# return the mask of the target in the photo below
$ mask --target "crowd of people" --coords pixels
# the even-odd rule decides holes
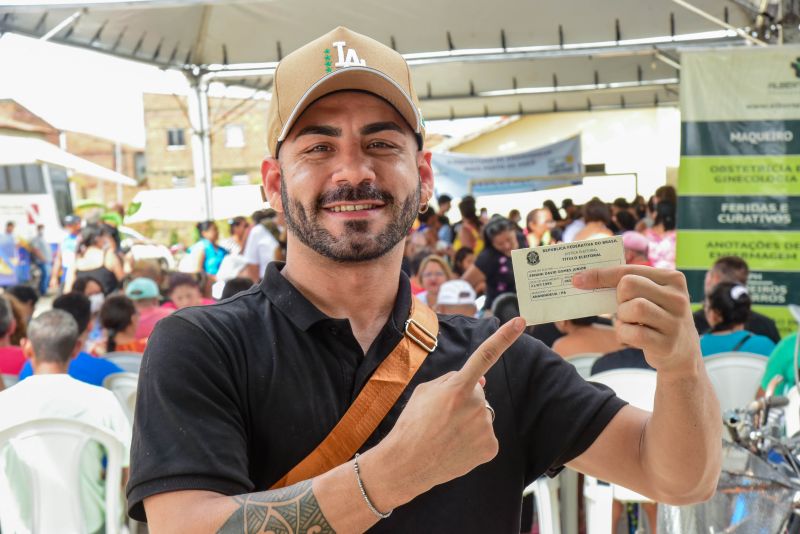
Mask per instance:
[[[51,309],[63,311],[62,316],[46,316],[49,323],[71,317],[77,329],[77,351],[61,358],[66,373],[79,382],[101,387],[106,376],[124,371],[106,356],[121,353],[142,354],[157,322],[178,309],[211,304],[259,284],[269,263],[286,258],[286,230],[280,213],[269,209],[227,220],[227,237],[222,238],[216,221],[197,223],[198,240],[188,248],[176,272],[165,272],[159,262],[145,260],[126,266],[112,227],[102,221],[86,222],[73,215],[64,220],[67,238],[51,256],[37,255],[42,271],[52,275],[56,296]],[[475,198],[465,196],[456,205],[461,219],[450,222],[452,200],[447,194],[439,195],[436,208],[423,209],[406,240],[403,267],[415,296],[439,313],[479,317],[496,315],[503,323],[518,315],[511,251],[519,248],[622,235],[626,263],[675,269],[675,213],[677,198],[674,188],[664,185],[646,203],[640,195],[630,202],[620,198],[608,204],[595,197],[582,206],[566,199],[559,208],[551,200],[529,211],[523,219],[519,210],[511,210],[506,218],[479,210]],[[771,356],[761,392],[774,376],[782,376],[784,388],[794,383],[791,359],[795,335],[781,340],[773,320],[752,311],[747,286],[748,266],[740,257],[724,257],[711,266],[705,279],[705,301],[694,317],[704,355],[735,351]],[[612,319],[604,317],[585,317],[527,328],[528,332],[566,359],[591,352],[604,354],[593,364],[592,373],[623,367],[651,368],[642,351],[620,343]],[[26,283],[6,288],[0,299],[0,370],[8,383],[26,383],[36,372],[35,341],[25,349],[38,298],[49,289],[47,280],[34,287]]]

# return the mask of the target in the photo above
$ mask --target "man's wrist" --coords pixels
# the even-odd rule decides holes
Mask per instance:
[[[407,464],[402,458],[402,454],[395,454],[390,444],[384,442],[359,456],[360,475],[365,489],[371,501],[376,508],[383,511],[390,510],[405,504],[429,489],[422,484],[421,478],[413,465]]]

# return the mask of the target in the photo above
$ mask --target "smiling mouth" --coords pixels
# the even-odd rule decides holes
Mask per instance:
[[[324,208],[327,210],[336,213],[345,212],[349,212],[364,211],[378,208],[383,207],[383,205],[373,204],[345,204]]]

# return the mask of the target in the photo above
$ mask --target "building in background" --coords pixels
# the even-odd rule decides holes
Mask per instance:
[[[262,99],[212,98],[208,100],[210,121],[211,159],[213,186],[260,184],[260,165],[266,152],[268,101]],[[151,189],[196,187],[192,163],[192,132],[189,118],[187,98],[183,96],[159,94],[144,94],[144,111],[146,135],[146,153],[148,184]]]

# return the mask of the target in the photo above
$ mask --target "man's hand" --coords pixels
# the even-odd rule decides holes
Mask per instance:
[[[694,372],[701,357],[698,335],[694,326],[685,276],[680,272],[635,265],[589,270],[574,276],[573,283],[579,289],[617,288],[618,316],[617,334],[621,343],[642,349],[649,364],[659,372],[683,371]]]
[[[521,334],[525,326],[524,319],[517,318],[502,326],[473,353],[460,370],[448,373],[435,380],[418,385],[396,424],[381,446],[386,446],[393,460],[407,466],[416,476],[414,493],[419,494],[437,485],[464,475],[476,467],[493,459],[498,451],[498,443],[493,430],[491,414],[487,408],[483,388],[486,373]]]

